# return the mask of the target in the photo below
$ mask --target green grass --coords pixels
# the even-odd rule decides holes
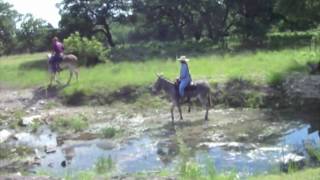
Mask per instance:
[[[107,128],[103,128],[101,131],[101,133],[102,137],[107,138],[112,138],[116,135],[117,131],[115,128],[111,127],[105,127]]]
[[[315,168],[317,169],[307,169],[302,171],[298,171],[293,173],[285,174],[270,175],[258,176],[250,177],[249,180],[303,180],[316,180],[320,179],[320,168]]]
[[[28,87],[38,85],[43,85],[47,82],[48,78],[46,69],[34,68],[29,66],[31,68],[27,68],[28,62],[29,63],[33,64],[31,63],[40,64],[37,62],[43,62],[42,66],[45,66],[46,62],[46,54],[44,53],[39,53],[35,54],[29,54],[9,56],[5,56],[0,58],[0,82],[8,85],[22,87]],[[27,66],[26,68],[23,68],[23,64]]]
[[[95,164],[95,171],[99,174],[103,174],[110,173],[115,167],[113,166],[115,166],[113,161],[111,157],[112,156],[108,156],[108,158],[100,157]]]
[[[86,118],[82,116],[76,116],[72,117],[61,117],[54,119],[54,121],[50,125],[51,129],[52,129],[56,131],[69,130],[73,130],[77,132],[83,130],[89,126],[88,122]]]
[[[249,80],[256,84],[269,84],[279,81],[287,73],[293,70],[305,70],[304,65],[310,58],[307,49],[287,49],[289,50],[271,51],[243,52],[236,54],[214,55],[216,54],[194,57],[190,57],[191,61],[189,66],[193,79],[208,79],[211,83],[218,82],[225,82],[232,78],[241,78]],[[127,62],[100,64],[92,68],[80,68],[80,75],[78,83],[74,82],[68,87],[64,89],[64,94],[69,95],[77,91],[83,92],[88,95],[98,92],[109,93],[127,85],[145,86],[149,85],[156,80],[155,73],[162,72],[167,78],[174,79],[179,73],[179,63],[171,59],[154,59],[142,62]],[[45,53],[38,53],[38,54],[14,56],[4,57],[0,58],[0,82],[9,85],[21,87],[31,87],[37,85],[46,85],[48,82],[48,77],[45,66]],[[63,72],[61,78],[66,81],[69,73]]]

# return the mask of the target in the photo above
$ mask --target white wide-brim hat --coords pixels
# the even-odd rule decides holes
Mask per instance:
[[[179,56],[181,57],[177,59],[177,61],[188,62],[189,62],[189,59],[186,58],[186,56]]]

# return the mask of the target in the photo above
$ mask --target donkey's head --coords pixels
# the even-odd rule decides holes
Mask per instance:
[[[162,75],[157,74],[157,78],[156,82],[152,85],[152,92],[154,93],[158,93],[162,88],[162,82],[163,80]]]

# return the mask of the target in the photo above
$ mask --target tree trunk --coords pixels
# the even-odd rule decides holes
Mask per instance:
[[[104,33],[106,37],[108,42],[111,47],[115,47],[115,44],[113,40],[112,35],[110,31],[109,25],[107,24],[104,25],[105,29]]]

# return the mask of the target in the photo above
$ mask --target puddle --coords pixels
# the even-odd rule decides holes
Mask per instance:
[[[218,172],[231,171],[236,171],[241,177],[259,173],[264,173],[280,169],[280,161],[282,158],[292,154],[301,154],[305,153],[304,145],[307,141],[319,146],[319,132],[320,126],[318,122],[318,114],[308,114],[280,113],[264,115],[255,115],[251,112],[242,111],[216,111],[211,114],[224,123],[217,124],[215,119],[204,125],[203,121],[195,122],[188,122],[188,120],[180,124],[181,126],[174,131],[166,128],[149,130],[139,137],[121,142],[115,142],[111,139],[75,140],[67,140],[60,147],[56,140],[57,135],[46,128],[39,134],[33,135],[25,133],[19,133],[14,136],[18,136],[17,141],[9,142],[18,145],[27,145],[39,149],[40,165],[33,168],[32,171],[45,171],[53,174],[57,176],[62,176],[68,173],[76,172],[93,168],[98,159],[111,157],[115,164],[117,173],[133,173],[145,171],[156,171],[166,168],[173,171],[179,159],[179,148],[176,143],[177,135],[180,131],[184,141],[193,151],[192,155],[198,162],[203,163],[207,162],[208,157],[212,158]],[[45,153],[44,146],[55,146],[54,152],[50,153]],[[243,113],[240,119],[239,113]],[[237,118],[242,120],[235,121]]]
[[[307,124],[302,124],[301,127],[295,129],[291,129],[282,136],[275,145],[271,146],[257,146],[256,148],[249,150],[243,149],[245,150],[241,150],[241,146],[237,145],[236,148],[230,148],[231,143],[227,143],[217,144],[213,147],[211,147],[206,151],[197,152],[196,157],[199,162],[205,163],[208,156],[213,158],[216,169],[221,172],[226,171],[233,171],[237,172],[241,176],[245,176],[257,174],[264,174],[270,171],[280,171],[280,160],[291,155],[304,154],[305,156],[304,142],[312,142],[319,145],[319,136],[318,132],[314,132],[310,134],[308,132],[311,126]],[[246,144],[248,145],[243,145],[249,147],[250,145]]]
[[[106,158],[111,157],[113,162],[115,162],[116,168],[119,172],[134,173],[134,172],[149,171],[155,170],[165,167],[160,161],[157,155],[156,142],[152,141],[149,137],[142,137],[142,138],[130,140],[129,142],[122,145],[112,145],[112,142],[107,140],[99,139],[83,142],[69,142],[65,145],[58,149],[56,153],[49,154],[41,159],[41,166],[35,169],[37,170],[41,169],[42,170],[48,171],[58,176],[67,172],[72,172],[84,170],[91,169],[96,162],[100,158]],[[65,160],[67,160],[67,164],[65,168],[60,164]],[[73,154],[68,157],[69,153]]]

